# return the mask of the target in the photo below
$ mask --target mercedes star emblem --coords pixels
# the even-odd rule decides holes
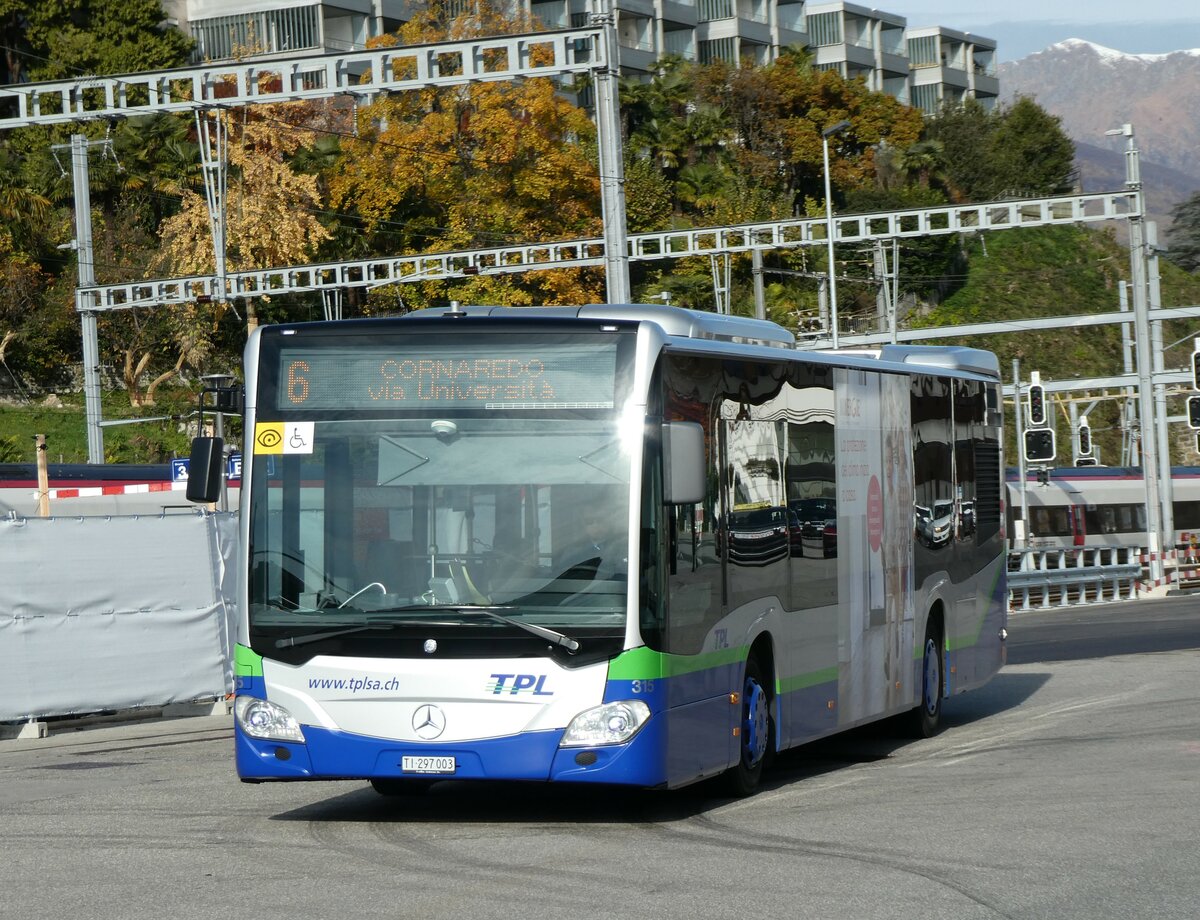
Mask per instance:
[[[426,704],[416,708],[412,721],[412,725],[417,736],[424,740],[434,740],[442,734],[446,726],[445,714],[437,706]]]

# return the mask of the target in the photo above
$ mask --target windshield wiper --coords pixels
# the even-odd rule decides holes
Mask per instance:
[[[573,654],[581,647],[578,641],[552,629],[525,622],[502,615],[497,611],[518,609],[513,605],[490,605],[436,604],[434,605],[407,605],[379,610],[374,612],[396,612],[441,611],[452,610],[461,614],[477,613],[522,630],[549,641]]]
[[[451,610],[461,614],[478,613],[537,636],[565,649],[572,654],[578,651],[580,644],[577,640],[548,628],[520,621],[503,615],[496,611],[516,609],[511,606],[487,606],[443,604],[439,605],[406,605],[371,612],[393,612],[444,611]],[[278,639],[274,642],[277,648],[286,648],[374,629],[384,629],[400,625],[430,625],[417,622],[408,623],[389,622],[362,625],[336,630]]]
[[[396,624],[386,623],[361,625],[339,630],[329,631],[277,639],[275,643],[275,648],[286,648],[374,629],[388,628]]]
[[[565,649],[572,654],[576,653],[580,647],[580,642],[552,629],[510,618],[495,611],[500,610],[509,610],[515,608],[507,606],[458,605],[455,609],[463,613],[479,613],[501,622],[515,627],[547,640]]]

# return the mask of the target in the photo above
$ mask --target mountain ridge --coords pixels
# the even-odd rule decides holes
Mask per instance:
[[[1010,105],[1017,97],[1030,96],[1049,113],[1060,118],[1064,132],[1076,143],[1076,159],[1084,191],[1110,191],[1124,184],[1125,137],[1107,134],[1129,123],[1133,128],[1149,218],[1157,220],[1165,230],[1172,207],[1200,190],[1200,162],[1194,153],[1200,146],[1200,122],[1192,116],[1200,110],[1200,48],[1152,54],[1132,54],[1073,37],[1017,60],[1000,64],[1001,101]]]

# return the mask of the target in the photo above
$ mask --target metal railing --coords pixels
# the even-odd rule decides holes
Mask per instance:
[[[1133,600],[1138,597],[1138,586],[1143,577],[1142,550],[1137,547],[1098,546],[1063,549],[1036,549],[1014,550],[1009,553],[1008,587],[1011,610],[1031,610]]]

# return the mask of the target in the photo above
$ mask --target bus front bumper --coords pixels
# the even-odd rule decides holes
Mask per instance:
[[[523,733],[519,735],[473,741],[417,744],[369,737],[302,724],[304,743],[253,738],[235,723],[236,764],[239,777],[246,782],[337,779],[498,780],[594,783],[652,787],[667,784],[663,756],[665,719],[652,717],[631,740],[623,744],[560,749],[561,730]],[[453,759],[453,772],[406,772],[403,767],[405,757]]]

